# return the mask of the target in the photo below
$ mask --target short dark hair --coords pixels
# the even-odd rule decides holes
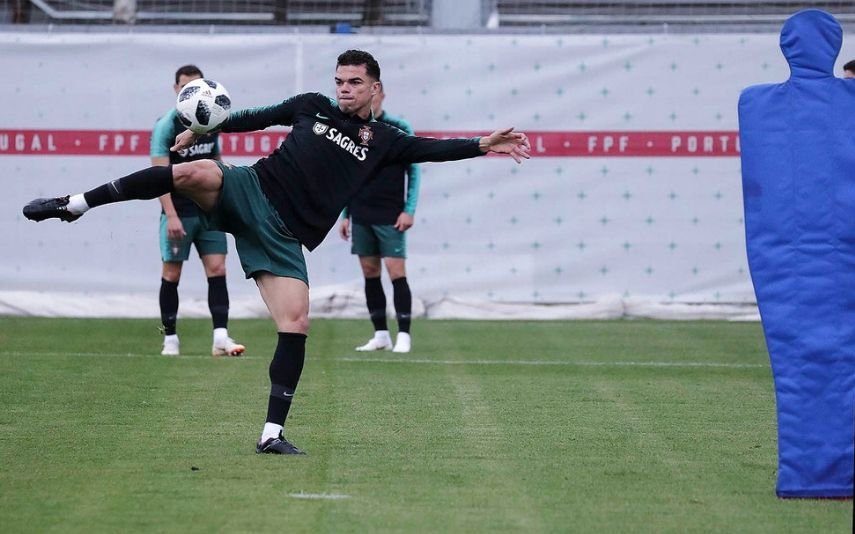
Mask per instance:
[[[855,73],[855,60],[850,60],[850,61],[845,64],[844,63],[843,69],[844,71],[848,71],[853,73],[854,75]]]
[[[355,66],[364,65],[366,69],[366,73],[373,78],[378,81],[380,80],[380,66],[374,57],[369,53],[365,51],[352,49],[344,52],[338,56],[337,62],[337,66]]]
[[[175,76],[175,84],[178,85],[180,76],[197,76],[204,77],[203,73],[197,66],[190,64],[181,67],[176,71]]]

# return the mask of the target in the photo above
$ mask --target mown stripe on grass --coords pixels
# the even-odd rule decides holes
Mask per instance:
[[[491,506],[501,510],[503,524],[524,532],[541,532],[546,530],[543,525],[537,497],[522,483],[524,471],[507,452],[514,450],[513,433],[503,426],[491,403],[483,393],[479,376],[470,370],[448,367],[447,376],[455,395],[461,418],[466,453],[477,459],[479,483],[490,488],[504,488],[499,493],[483,492],[472,505]],[[517,483],[508,485],[509,480]]]

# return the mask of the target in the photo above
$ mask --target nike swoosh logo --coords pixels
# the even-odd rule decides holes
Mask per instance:
[[[320,114],[321,113],[316,113],[316,117],[323,120],[330,120],[330,118]]]

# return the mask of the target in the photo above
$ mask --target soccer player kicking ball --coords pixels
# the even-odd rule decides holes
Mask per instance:
[[[492,152],[510,155],[518,163],[530,157],[530,145],[526,135],[508,128],[480,138],[438,140],[407,135],[396,128],[373,120],[370,103],[379,90],[380,66],[367,51],[349,50],[339,56],[335,73],[336,101],[317,93],[300,94],[275,105],[248,109],[233,113],[221,127],[224,132],[256,131],[274,125],[290,125],[293,129],[279,148],[250,167],[233,167],[211,160],[199,160],[166,167],[153,167],[116,179],[82,194],[34,200],[24,207],[24,215],[35,222],[55,217],[71,223],[90,209],[106,204],[134,199],[153,199],[176,190],[196,202],[208,227],[233,233],[245,275],[255,281],[278,329],[278,343],[269,367],[270,389],[266,422],[256,448],[257,453],[304,454],[284,438],[283,428],[304,364],[309,305],[308,280],[302,245],[313,251],[333,226],[345,205],[378,170],[385,165],[460,160]],[[187,130],[178,136],[172,150],[180,150],[193,144],[196,135]]]

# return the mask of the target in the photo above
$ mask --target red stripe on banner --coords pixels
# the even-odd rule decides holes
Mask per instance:
[[[739,140],[737,131],[615,131],[551,132],[527,132],[532,144],[532,152],[535,157],[734,157],[739,155]],[[0,129],[0,155],[149,156],[150,132],[145,130],[62,130]],[[220,134],[222,157],[254,156],[259,157],[268,155],[285,139],[288,131],[267,131],[239,134]],[[486,136],[487,132],[447,131],[443,132],[417,132],[418,135],[439,138]]]
[[[526,132],[531,142],[533,155],[543,157],[731,157],[738,156],[740,152],[738,131],[603,131],[569,132]],[[442,138],[455,137],[468,137],[487,134],[468,132],[421,132],[417,134]]]

